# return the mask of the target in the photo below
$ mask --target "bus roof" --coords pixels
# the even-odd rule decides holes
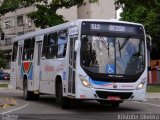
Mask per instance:
[[[27,33],[26,34],[15,37],[14,41],[24,40],[25,39],[36,36],[41,35],[55,31],[57,31],[71,27],[75,26],[76,25],[80,25],[81,22],[86,21],[105,22],[109,22],[120,23],[131,24],[135,25],[139,25],[143,26],[142,24],[130,22],[124,21],[120,21],[116,19],[108,19],[110,20],[102,19],[76,19],[78,20],[74,20],[70,22],[65,23],[51,27],[45,29],[41,29],[33,32]]]

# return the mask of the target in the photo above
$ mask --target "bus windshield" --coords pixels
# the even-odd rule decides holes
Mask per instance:
[[[135,75],[141,72],[143,72],[145,65],[145,60],[144,39],[139,38],[127,37],[110,37],[106,35],[86,35],[84,34],[80,37],[82,38],[81,43],[81,63],[82,67],[88,71],[93,73],[108,74],[112,74],[131,75]]]

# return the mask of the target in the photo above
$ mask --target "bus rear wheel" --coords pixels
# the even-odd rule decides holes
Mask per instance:
[[[69,103],[69,99],[65,97],[63,97],[63,91],[62,82],[59,82],[59,80],[56,84],[56,102],[61,105],[62,108],[65,109],[69,108],[70,104]]]
[[[28,86],[26,78],[23,82],[23,96],[25,100],[31,100],[32,98],[33,93],[30,91],[28,91]]]

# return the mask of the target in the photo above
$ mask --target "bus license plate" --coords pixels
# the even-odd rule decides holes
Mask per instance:
[[[108,96],[107,100],[114,101],[118,101],[122,99],[118,96]]]

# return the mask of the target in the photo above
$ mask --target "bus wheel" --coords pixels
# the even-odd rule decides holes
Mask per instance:
[[[33,92],[28,91],[28,86],[26,78],[23,82],[23,96],[25,100],[31,100],[33,93]]]
[[[40,95],[38,94],[34,94],[33,92],[33,99],[35,100],[39,100]]]
[[[118,108],[120,104],[119,102],[114,102],[112,103],[111,104],[113,108]]]
[[[62,89],[63,91],[62,84],[62,83],[58,81],[56,85],[56,102],[61,105],[62,108],[65,109],[69,108],[69,99],[65,97],[63,97],[63,93]]]

